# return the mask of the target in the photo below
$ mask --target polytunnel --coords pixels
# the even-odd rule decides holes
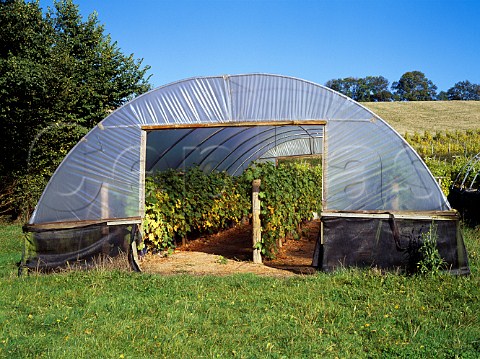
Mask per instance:
[[[448,199],[453,208],[457,209],[465,222],[472,226],[474,226],[480,223],[480,153],[478,153],[470,159],[459,172],[455,180],[450,187]]]
[[[22,265],[28,267],[52,268],[68,262],[87,260],[100,253],[113,255],[120,249],[127,250],[144,215],[144,183],[146,173],[171,168],[185,168],[195,164],[205,171],[226,171],[233,175],[240,174],[252,162],[299,155],[323,155],[323,192],[320,234],[312,265],[328,271],[341,266],[376,266],[382,268],[406,267],[412,263],[412,251],[434,222],[437,227],[439,252],[454,272],[468,273],[467,257],[459,226],[458,215],[451,208],[437,183],[422,160],[398,133],[377,115],[355,101],[326,87],[300,79],[277,75],[249,74],[192,78],[157,88],[132,100],[113,112],[88,133],[67,155],[48,183],[25,229],[31,234],[27,237]]]

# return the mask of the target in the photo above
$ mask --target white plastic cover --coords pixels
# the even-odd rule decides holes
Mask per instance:
[[[326,127],[327,141],[327,165],[325,171],[325,178],[326,207],[331,210],[446,210],[450,208],[444,196],[437,183],[424,163],[406,142],[384,122],[375,117],[367,121],[351,120],[329,121]]]
[[[438,185],[420,158],[402,138],[380,118],[354,101],[325,87],[303,80],[275,75],[253,74],[244,75],[196,78],[178,82],[158,88],[138,97],[112,113],[87,134],[69,153],[50,180],[30,220],[30,224],[83,220],[93,220],[137,217],[143,215],[139,202],[142,198],[141,131],[143,125],[226,123],[224,127],[167,130],[150,132],[147,139],[146,170],[152,170],[201,164],[205,170],[224,170],[237,175],[251,162],[257,159],[306,153],[321,153],[320,142],[324,135],[317,125],[307,125],[311,120],[325,120],[327,124],[325,130],[326,142],[324,154],[327,165],[324,178],[325,207],[332,210],[392,210],[397,209],[420,210],[444,210],[449,206]],[[228,127],[228,123],[298,121],[309,126],[290,126]]]

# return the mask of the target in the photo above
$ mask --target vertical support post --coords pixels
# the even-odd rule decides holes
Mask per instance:
[[[102,219],[109,219],[110,217],[109,195],[109,187],[108,183],[104,182],[103,182],[100,189],[100,196],[101,214],[100,214]],[[103,235],[108,235],[109,233],[109,226],[104,226],[101,231]],[[104,253],[108,253],[108,248],[104,244],[102,251]]]
[[[321,212],[323,212],[326,208],[326,202],[327,194],[326,190],[327,176],[327,167],[328,145],[328,138],[327,140],[328,130],[327,125],[323,125],[323,136],[322,143],[323,147],[322,154],[322,199]]]
[[[145,181],[146,159],[147,131],[141,129],[140,138],[140,143],[139,166],[139,182],[138,213],[142,220],[138,226],[138,228],[132,228],[131,247],[132,255],[132,260],[134,264],[132,268],[140,270],[140,267],[138,261],[137,242],[137,238],[136,233],[133,233],[134,230],[137,230],[139,234],[138,237],[139,244],[143,243],[143,220],[145,216]]]
[[[139,171],[139,216],[143,219],[145,215],[145,181],[146,159],[146,152],[147,136],[147,132],[141,129],[140,146]],[[140,230],[142,229],[140,225]]]
[[[110,217],[109,195],[109,187],[108,183],[104,182],[103,182],[101,186],[100,192],[101,212],[101,218],[104,219],[109,219]]]
[[[261,253],[260,249],[256,248],[261,241],[261,233],[260,210],[260,206],[259,193],[261,182],[258,178],[257,180],[253,180],[252,185],[252,213],[253,219],[252,217],[253,229],[253,263],[262,263]]]

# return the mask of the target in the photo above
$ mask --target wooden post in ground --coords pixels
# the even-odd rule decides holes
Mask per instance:
[[[261,242],[261,232],[260,211],[260,207],[259,192],[260,188],[261,180],[257,179],[258,180],[253,180],[252,185],[252,213],[253,219],[252,217],[253,231],[253,263],[262,263],[261,250],[257,248],[257,243]]]

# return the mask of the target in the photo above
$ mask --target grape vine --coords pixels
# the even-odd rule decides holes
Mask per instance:
[[[277,249],[277,239],[289,236],[298,238],[301,222],[312,218],[314,212],[320,212],[322,171],[320,166],[311,166],[306,163],[289,163],[281,164],[277,167],[270,163],[256,163],[251,166],[239,177],[232,177],[224,172],[203,173],[198,167],[191,168],[184,172],[169,170],[156,174],[146,179],[146,215],[143,223],[145,244],[151,250],[164,250],[174,247],[179,238],[197,234],[217,232],[250,217],[251,209],[251,184],[253,179],[261,179],[262,183],[260,195],[261,201],[262,241],[260,249],[265,256],[273,258]]]

